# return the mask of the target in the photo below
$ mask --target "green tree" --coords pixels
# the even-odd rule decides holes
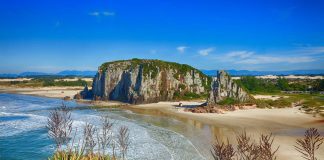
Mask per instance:
[[[277,81],[277,87],[281,90],[285,91],[289,91],[290,89],[290,87],[287,79],[280,77],[279,77]]]

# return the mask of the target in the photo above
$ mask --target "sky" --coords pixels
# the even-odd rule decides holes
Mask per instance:
[[[291,70],[324,69],[324,0],[226,0],[95,0],[0,0],[0,73],[15,73],[31,71],[54,73],[64,70],[96,70],[102,63],[115,60],[136,58],[157,59],[189,64],[199,69],[226,69],[276,71]]]

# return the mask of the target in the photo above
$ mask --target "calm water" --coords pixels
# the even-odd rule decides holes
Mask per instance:
[[[115,131],[119,126],[124,125],[128,126],[130,130],[130,137],[131,143],[127,157],[129,159],[210,159],[209,149],[211,133],[209,127],[201,126],[198,124],[191,124],[169,117],[157,114],[151,115],[138,113],[123,109],[102,109],[98,110],[88,109],[76,109],[72,111],[72,117],[74,121],[73,126],[81,130],[82,126],[87,122],[96,125],[100,125],[100,115],[108,115],[111,120],[115,122]],[[22,95],[8,94],[0,94],[0,159],[45,159],[53,153],[54,149],[53,142],[48,138],[47,134],[46,125],[48,113],[61,104],[63,100]],[[82,105],[71,101],[65,102],[68,107],[82,107]]]

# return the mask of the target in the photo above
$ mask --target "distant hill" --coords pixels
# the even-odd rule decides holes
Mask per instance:
[[[8,78],[25,77],[31,77],[48,76],[72,76],[89,77],[94,77],[96,73],[96,71],[84,71],[70,70],[66,70],[57,73],[53,73],[35,72],[23,72],[19,74],[0,74],[0,77],[3,78]]]
[[[300,70],[280,71],[260,71],[240,70],[226,70],[230,75],[235,76],[253,76],[274,75],[324,75],[324,70]],[[25,72],[18,74],[0,74],[0,78],[9,78],[24,77],[28,77],[49,76],[72,76],[89,77],[93,77],[96,75],[96,71],[87,71],[69,70],[66,70],[56,73],[33,72]],[[205,74],[211,76],[215,76],[217,72],[217,70],[200,70]]]
[[[3,78],[14,78],[18,76],[18,74],[0,74],[0,77]]]
[[[17,75],[20,77],[24,77],[33,76],[37,76],[50,75],[54,75],[52,74],[40,72],[24,72]]]
[[[299,70],[281,71],[258,71],[240,70],[226,70],[230,75],[235,76],[255,76],[272,75],[324,75],[324,70]],[[215,76],[217,72],[217,70],[200,70],[205,74],[211,76]]]

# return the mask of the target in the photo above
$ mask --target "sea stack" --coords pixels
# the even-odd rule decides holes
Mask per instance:
[[[125,60],[109,62],[102,64],[99,68],[93,82],[92,91],[94,99],[107,100],[115,100],[135,104],[148,103],[173,100],[177,99],[183,95],[189,95],[194,94],[198,95],[207,94],[210,87],[211,78],[207,76],[200,71],[188,65],[158,60],[138,59],[133,59],[129,60]]]
[[[251,96],[241,87],[236,83],[231,78],[229,74],[223,70],[221,70],[217,72],[217,77],[214,77],[211,83],[211,89],[209,93],[209,96],[207,100],[207,104],[210,105],[215,105],[220,102],[226,99],[227,98],[231,98],[238,102],[245,102],[251,99]]]

